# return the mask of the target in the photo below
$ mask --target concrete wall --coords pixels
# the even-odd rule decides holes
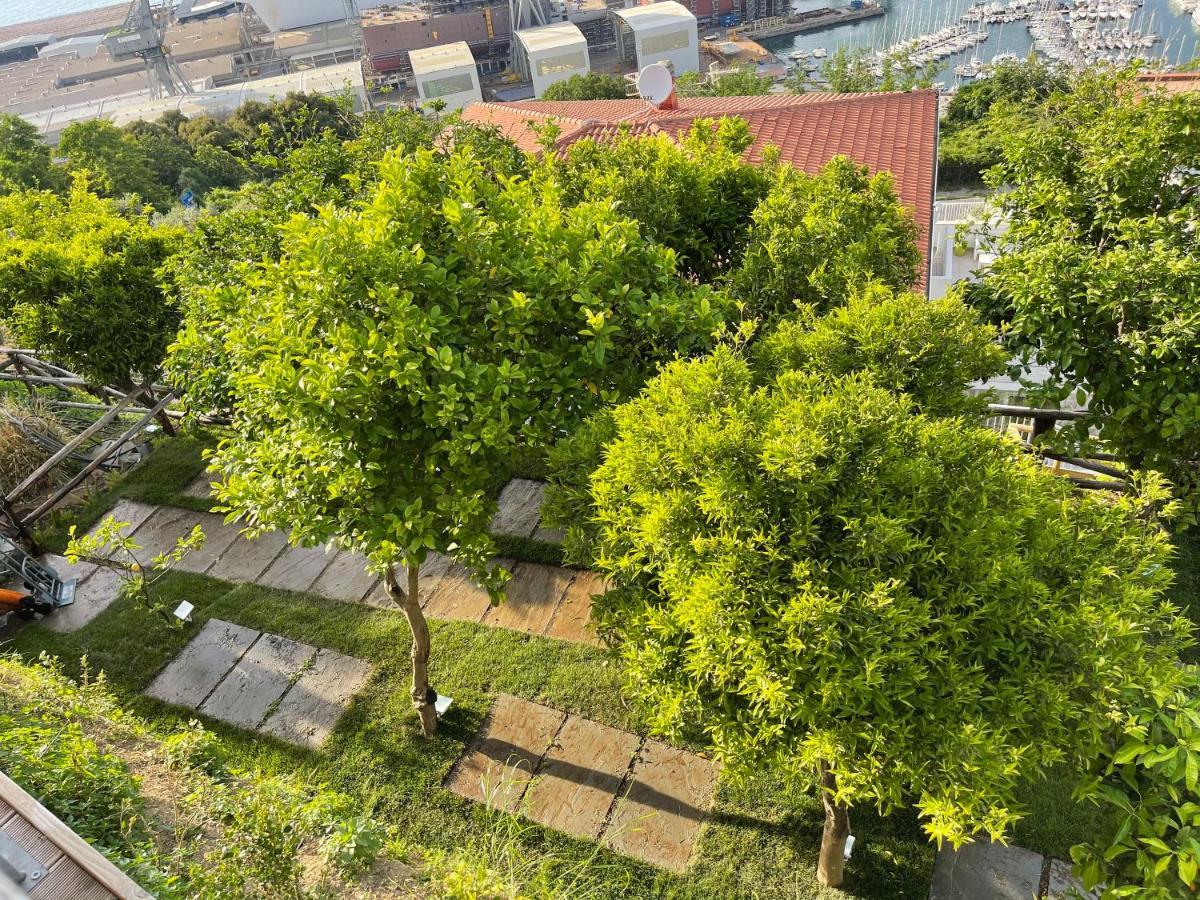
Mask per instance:
[[[512,32],[507,5],[491,7],[419,19],[412,19],[363,25],[364,48],[377,70],[383,72],[408,66],[407,52],[462,40],[475,47],[496,40],[509,40]]]

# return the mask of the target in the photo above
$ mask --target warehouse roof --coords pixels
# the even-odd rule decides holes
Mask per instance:
[[[468,44],[464,41],[451,43],[412,51],[409,53],[413,74],[421,75],[444,70],[475,65],[475,60]]]
[[[676,25],[686,20],[696,21],[693,13],[676,0],[664,0],[660,2],[626,8],[618,8],[611,10],[635,31],[650,30],[669,25]]]
[[[584,35],[577,25],[569,22],[562,22],[533,28],[526,29],[516,32],[517,37],[525,48],[527,52],[532,53],[585,43]]]

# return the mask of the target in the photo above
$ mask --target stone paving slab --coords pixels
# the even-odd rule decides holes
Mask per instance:
[[[427,601],[425,611],[428,616],[439,619],[480,622],[491,608],[491,602],[487,591],[476,584],[465,568],[457,563],[451,562]],[[511,570],[515,564],[512,560],[500,559],[495,562]]]
[[[214,481],[219,479],[218,475],[206,472],[201,472],[188,486],[183,492],[184,496],[199,499],[206,499],[213,496],[213,487]]]
[[[594,596],[605,592],[607,588],[606,579],[597,573],[585,571],[577,571],[544,633],[547,637],[599,646],[601,643],[594,630],[589,627]]]
[[[242,657],[199,708],[199,712],[247,729],[255,729],[262,723],[275,703],[281,699],[294,679],[300,676],[301,669],[316,653],[315,647],[275,635],[263,633]]]
[[[1061,860],[1052,860],[1049,869],[1049,882],[1046,896],[1047,900],[1075,900],[1075,898],[1085,898],[1085,900],[1097,900],[1101,895],[1100,890],[1090,891],[1084,890],[1082,883],[1073,876],[1071,864]]]
[[[634,763],[628,792],[617,803],[603,842],[617,851],[674,871],[685,870],[701,826],[713,802],[719,771],[715,762],[657,741],[647,740]]]
[[[1029,900],[1038,896],[1043,862],[1041,855],[1020,847],[980,840],[962,846],[956,851],[947,845],[937,854],[929,896],[930,900]]]
[[[275,559],[262,575],[258,576],[257,583],[270,588],[302,592],[308,590],[334,558],[335,554],[323,547],[291,547]]]
[[[259,631],[216,619],[210,619],[178,656],[163,669],[146,692],[150,696],[172,704],[197,708],[217,686],[259,636]]]
[[[534,821],[584,839],[594,840],[600,837],[615,798],[642,739],[638,736],[575,716],[568,716],[528,790],[524,802],[524,811]]]
[[[94,619],[110,606],[118,598],[123,580],[121,573],[111,569],[93,567],[94,571],[84,580],[77,584],[74,603],[68,606],[59,608],[50,616],[43,620],[43,624],[50,630],[60,633],[70,633],[78,630]],[[59,575],[63,577],[63,569],[59,568]]]
[[[508,582],[505,601],[489,609],[482,620],[482,624],[535,634],[543,634],[573,578],[573,571],[558,567],[522,562],[513,568],[513,578]]]
[[[373,588],[379,579],[366,570],[367,561],[364,557],[345,551],[338,551],[309,590],[329,598],[350,602],[361,602]]]
[[[256,582],[287,545],[287,538],[283,532],[271,531],[252,539],[243,536],[236,539],[212,565],[207,572],[209,576],[232,582]]]
[[[177,566],[178,570],[200,574],[207,574],[209,569],[225,554],[234,543],[240,539],[240,534],[243,526],[237,522],[225,522],[223,516],[212,514],[204,514],[198,521],[206,536],[202,547],[187,554]]]
[[[446,786],[453,792],[468,799],[511,812],[516,810],[539,762],[550,746],[567,716],[562,712],[508,695],[501,694],[496,700],[479,734],[452,771]]]
[[[190,510],[162,506],[155,509],[139,526],[134,533],[135,541],[142,548],[138,553],[141,562],[147,566],[155,556],[173,549],[178,539],[191,531],[195,524],[206,525],[201,516]]]
[[[530,537],[534,534],[540,519],[540,512],[544,497],[545,483],[519,478],[508,482],[502,490],[498,500],[498,507],[489,529],[494,533]]]
[[[351,700],[368,682],[372,673],[370,663],[326,649],[320,649],[311,664],[286,694],[275,711],[261,728],[261,732],[292,743],[318,749],[330,735]]]
[[[122,499],[117,502],[110,511],[102,516],[100,521],[86,533],[91,534],[97,530],[104,520],[111,517],[118,523],[123,522],[129,526],[124,530],[127,535],[135,533],[140,526],[158,509],[151,505],[129,500]]]

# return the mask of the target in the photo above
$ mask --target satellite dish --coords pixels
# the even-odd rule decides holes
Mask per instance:
[[[656,106],[660,106],[669,100],[674,90],[674,79],[669,69],[661,63],[655,63],[646,66],[639,73],[637,83],[639,97]]]

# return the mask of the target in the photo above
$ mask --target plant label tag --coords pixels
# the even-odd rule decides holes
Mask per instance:
[[[440,718],[448,711],[452,704],[452,698],[445,696],[439,695],[434,703],[436,715]]]
[[[187,601],[182,601],[173,613],[181,622],[187,622],[194,609],[194,605]]]

